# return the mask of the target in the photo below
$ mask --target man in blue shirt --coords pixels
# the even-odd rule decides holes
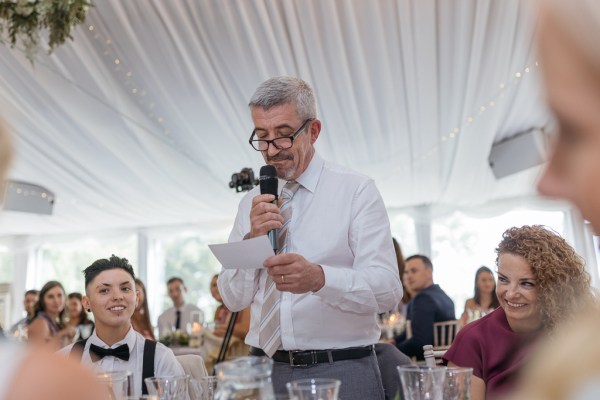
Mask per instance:
[[[433,266],[430,259],[423,255],[414,255],[407,258],[404,276],[404,282],[408,289],[414,296],[407,306],[407,319],[411,324],[412,338],[407,338],[405,332],[395,338],[397,348],[408,356],[423,360],[423,345],[433,344],[434,335],[433,326],[434,322],[441,322],[455,319],[454,303],[438,285],[433,283]]]

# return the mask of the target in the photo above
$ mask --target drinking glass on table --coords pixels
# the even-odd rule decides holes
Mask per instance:
[[[341,380],[332,379],[316,378],[314,379],[303,379],[290,382],[286,384],[290,397],[299,400],[338,400],[339,388],[341,384]]]
[[[96,373],[96,378],[106,386],[109,390],[109,400],[122,400],[133,394],[133,375],[131,371],[104,371]]]
[[[443,393],[443,400],[470,400],[470,387],[472,372],[472,368],[454,367],[448,367],[446,370]]]
[[[202,377],[198,379],[199,384],[201,389],[201,400],[214,400],[215,393],[218,381],[216,376],[209,375],[209,376]]]
[[[446,367],[405,366],[398,366],[397,369],[399,373],[405,400],[444,400],[443,394],[444,384],[446,373]]]
[[[188,392],[189,375],[178,375],[180,376],[158,377],[153,377],[144,379],[149,394],[157,396],[159,400],[184,400]]]

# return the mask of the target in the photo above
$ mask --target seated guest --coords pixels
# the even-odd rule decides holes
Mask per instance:
[[[217,287],[218,273],[212,277],[210,289],[213,297],[220,303],[215,312],[214,320],[215,324],[215,328],[213,333],[217,336],[224,337],[228,324],[230,318],[231,312],[224,304]],[[244,341],[245,338],[249,330],[250,324],[250,308],[248,307],[239,312],[233,330],[232,336]]]
[[[26,330],[28,326],[33,320],[35,312],[35,306],[38,300],[38,290],[32,290],[26,290],[24,297],[23,302],[24,309],[26,316],[12,325],[7,333],[14,336],[16,331],[17,333],[21,329]]]
[[[433,283],[433,266],[429,258],[423,255],[414,255],[406,259],[405,282],[409,291],[415,295],[407,306],[407,318],[410,322],[412,334],[412,338],[407,338],[405,332],[395,338],[396,345],[400,351],[408,356],[423,360],[423,345],[433,344],[434,334],[433,323],[455,319],[454,303],[438,285]]]
[[[162,337],[169,332],[173,330],[179,330],[186,331],[187,325],[192,323],[192,312],[199,313],[201,322],[205,319],[203,313],[196,305],[185,303],[185,294],[187,290],[183,280],[178,277],[172,277],[167,282],[168,294],[173,303],[173,307],[169,308],[160,315],[158,319],[159,337]]]
[[[80,339],[87,339],[91,334],[95,325],[90,319],[82,303],[82,293],[74,292],[68,295],[68,303],[67,307],[69,312],[69,318],[68,325],[78,330]]]
[[[463,326],[470,322],[479,318],[489,313],[499,307],[499,301],[496,294],[496,286],[494,277],[492,272],[489,268],[482,266],[476,271],[475,282],[474,297],[467,300],[465,304],[465,308],[461,318],[461,323]]]
[[[133,329],[140,333],[145,339],[156,340],[154,334],[152,325],[150,319],[145,286],[139,278],[135,278],[136,289],[138,293],[138,302],[131,319]]]
[[[42,288],[39,293],[38,303],[36,303],[34,320],[30,324],[28,328],[28,341],[34,343],[47,343],[49,347],[57,350],[63,347],[72,341],[76,333],[76,329],[66,324],[66,295],[63,287],[58,281],[48,281]]]
[[[582,260],[562,237],[542,226],[512,227],[504,232],[502,240],[496,249],[497,256],[498,280],[496,291],[501,306],[491,313],[467,325],[460,331],[444,357],[449,366],[472,367],[471,400],[491,399],[507,395],[514,387],[517,373],[528,358],[533,342],[553,329],[558,323],[571,315],[591,298],[590,279]]]
[[[133,393],[135,397],[147,392],[143,381],[145,377],[183,375],[184,371],[171,350],[159,343],[146,339],[132,328],[131,318],[137,303],[137,294],[133,269],[126,259],[112,255],[109,259],[99,259],[84,270],[86,295],[83,299],[84,306],[92,311],[97,329],[87,341],[79,341],[62,350],[62,354],[68,355],[84,364],[101,371],[133,371]]]

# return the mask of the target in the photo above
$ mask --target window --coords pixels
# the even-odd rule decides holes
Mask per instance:
[[[40,289],[47,281],[58,280],[64,287],[67,294],[74,291],[83,293],[85,289],[82,271],[97,259],[110,257],[113,253],[117,256],[127,258],[137,273],[137,240],[135,235],[131,234],[123,237],[103,240],[89,238],[62,244],[45,244],[38,251],[36,257],[38,262],[35,263],[34,270],[28,273],[28,287]]]
[[[187,232],[180,235],[163,239],[158,241],[158,257],[162,259],[164,269],[160,271],[161,260],[158,261],[158,275],[165,274],[160,279],[165,283],[157,287],[158,300],[155,305],[157,311],[153,316],[154,324],[163,310],[172,307],[172,302],[167,294],[166,281],[170,278],[176,276],[182,278],[188,290],[185,297],[186,302],[197,306],[205,313],[205,322],[213,321],[215,308],[219,305],[210,293],[210,282],[213,275],[219,273],[221,266],[208,248],[208,244],[226,242],[226,233],[217,233],[217,238],[207,238],[196,232]]]

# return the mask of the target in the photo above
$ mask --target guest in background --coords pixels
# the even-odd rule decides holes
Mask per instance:
[[[33,289],[25,291],[23,302],[24,309],[26,316],[12,325],[8,332],[11,336],[15,336],[15,332],[19,332],[19,329],[26,331],[28,326],[33,320],[35,313],[35,306],[38,300],[38,290]]]
[[[173,303],[173,307],[166,310],[158,317],[159,337],[161,337],[173,330],[181,330],[185,332],[187,330],[187,326],[193,322],[192,313],[198,313],[200,322],[204,322],[204,314],[198,307],[192,304],[186,303],[185,296],[187,289],[182,279],[178,277],[172,277],[167,282],[168,294]]]
[[[434,336],[433,323],[441,322],[455,319],[454,303],[440,287],[433,282],[433,266],[431,260],[423,255],[413,255],[406,259],[405,277],[408,289],[415,294],[407,307],[407,318],[410,322],[412,337],[407,338],[407,331],[395,337],[395,344],[401,352],[410,357],[414,357],[423,360],[423,345],[433,344]]]
[[[154,334],[153,328],[150,319],[145,286],[139,278],[135,278],[135,284],[138,297],[138,301],[131,319],[133,329],[140,333],[145,339],[156,340]]]
[[[219,274],[212,276],[210,289],[212,296],[220,303],[215,312],[214,320],[215,324],[214,334],[217,336],[224,337],[231,314],[231,312],[224,304],[218,289],[217,283]],[[248,307],[238,313],[237,319],[233,331],[232,336],[244,341],[250,326],[250,308]]]
[[[549,104],[556,117],[558,135],[552,155],[537,188],[544,195],[568,200],[575,205],[585,220],[589,221],[596,234],[600,233],[600,191],[597,183],[600,179],[600,76],[600,48],[596,42],[600,34],[600,3],[594,0],[545,0],[541,3],[541,15],[538,27],[538,47],[541,67]],[[600,342],[597,337],[600,330],[600,313],[597,306],[583,309],[568,323],[563,323],[558,332],[545,342],[523,375],[521,391],[515,399],[530,400],[579,400],[600,398],[600,386],[597,381],[600,374]]]
[[[471,399],[476,400],[497,398],[510,395],[515,386],[517,374],[528,359],[536,340],[552,331],[560,322],[570,317],[574,312],[593,300],[589,275],[586,271],[583,261],[566,241],[554,232],[539,225],[509,228],[497,248],[498,283],[496,290],[500,305],[498,309],[461,329],[444,357],[448,365],[474,368],[471,384]]]
[[[76,329],[66,324],[66,296],[63,286],[57,281],[48,281],[42,288],[39,293],[38,303],[36,303],[34,320],[30,324],[28,330],[28,341],[34,343],[48,343],[49,346],[57,350],[63,347],[72,341],[76,333]]]
[[[68,325],[74,327],[79,333],[79,338],[86,339],[91,335],[95,324],[90,319],[82,303],[82,295],[78,292],[73,292],[68,295],[68,301],[67,305],[69,316]]]
[[[465,304],[465,308],[461,318],[461,323],[463,326],[470,322],[479,318],[489,313],[499,307],[499,301],[496,294],[496,283],[492,272],[489,268],[482,266],[477,271],[475,277],[474,297],[467,300]]]

